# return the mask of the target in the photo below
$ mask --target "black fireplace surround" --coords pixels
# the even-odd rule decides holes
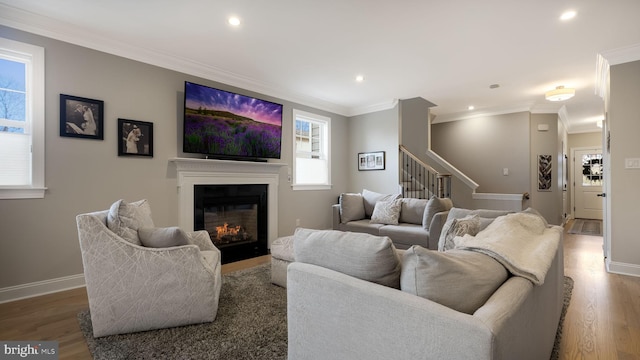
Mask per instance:
[[[236,185],[194,185],[194,230],[207,230],[214,245],[221,251],[223,264],[259,256],[267,254],[268,222],[268,210],[267,206],[268,194],[268,184],[240,184]]]

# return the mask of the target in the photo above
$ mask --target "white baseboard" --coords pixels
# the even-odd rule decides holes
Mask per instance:
[[[0,303],[3,303],[28,298],[68,290],[85,286],[84,274],[78,274],[70,276],[13,286],[0,289]]]
[[[640,277],[640,265],[624,263],[612,261],[611,262],[608,258],[605,263],[608,272],[624,275]]]

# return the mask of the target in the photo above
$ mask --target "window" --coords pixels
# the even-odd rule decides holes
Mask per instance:
[[[43,198],[45,189],[44,182],[44,48],[0,38],[0,199],[21,198]]]
[[[330,165],[330,118],[294,109],[293,111],[294,127],[294,153],[293,176],[292,183],[294,190],[310,190],[327,189],[331,188]]]

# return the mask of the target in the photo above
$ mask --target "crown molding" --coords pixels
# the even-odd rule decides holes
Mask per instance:
[[[434,124],[453,121],[466,120],[475,118],[508,114],[522,112],[531,112],[532,106],[530,105],[516,105],[518,106],[504,107],[499,107],[487,109],[483,109],[475,111],[469,112],[462,112],[440,115],[435,116],[432,122]]]
[[[394,108],[398,105],[399,100],[397,99],[386,101],[375,104],[367,105],[359,107],[352,108],[348,111],[347,116],[354,116],[371,113],[375,112],[382,111]]]
[[[610,66],[640,60],[640,43],[624,47],[604,51],[599,54],[605,59],[606,59]]]
[[[296,94],[271,84],[267,84],[245,76],[185,58],[161,52],[155,49],[145,48],[129,44],[86,31],[78,31],[76,27],[47,17],[32,13],[9,6],[0,3],[0,25],[84,47],[148,64],[217,82],[262,94],[305,105],[344,116],[348,116],[351,112],[348,107],[336,104],[322,99]]]

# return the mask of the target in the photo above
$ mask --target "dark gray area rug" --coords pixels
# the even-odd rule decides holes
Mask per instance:
[[[602,236],[602,220],[579,219],[575,219],[572,224],[571,229],[567,232],[570,234],[587,235],[598,236]]]
[[[156,330],[136,333],[93,338],[89,310],[78,313],[78,320],[93,358],[97,360],[140,359],[189,359],[278,360],[287,358],[286,290],[270,283],[270,264],[260,266],[223,275],[223,281],[217,318],[211,323]],[[562,326],[573,288],[573,280],[565,276],[563,308],[551,360],[557,360],[559,355],[559,344],[562,333]]]
[[[78,314],[78,320],[90,351],[94,359],[236,359],[286,359],[287,347],[286,290],[270,283],[270,263],[260,266],[223,275],[223,282],[216,321],[209,323],[127,334],[93,338],[90,316],[88,309]]]

